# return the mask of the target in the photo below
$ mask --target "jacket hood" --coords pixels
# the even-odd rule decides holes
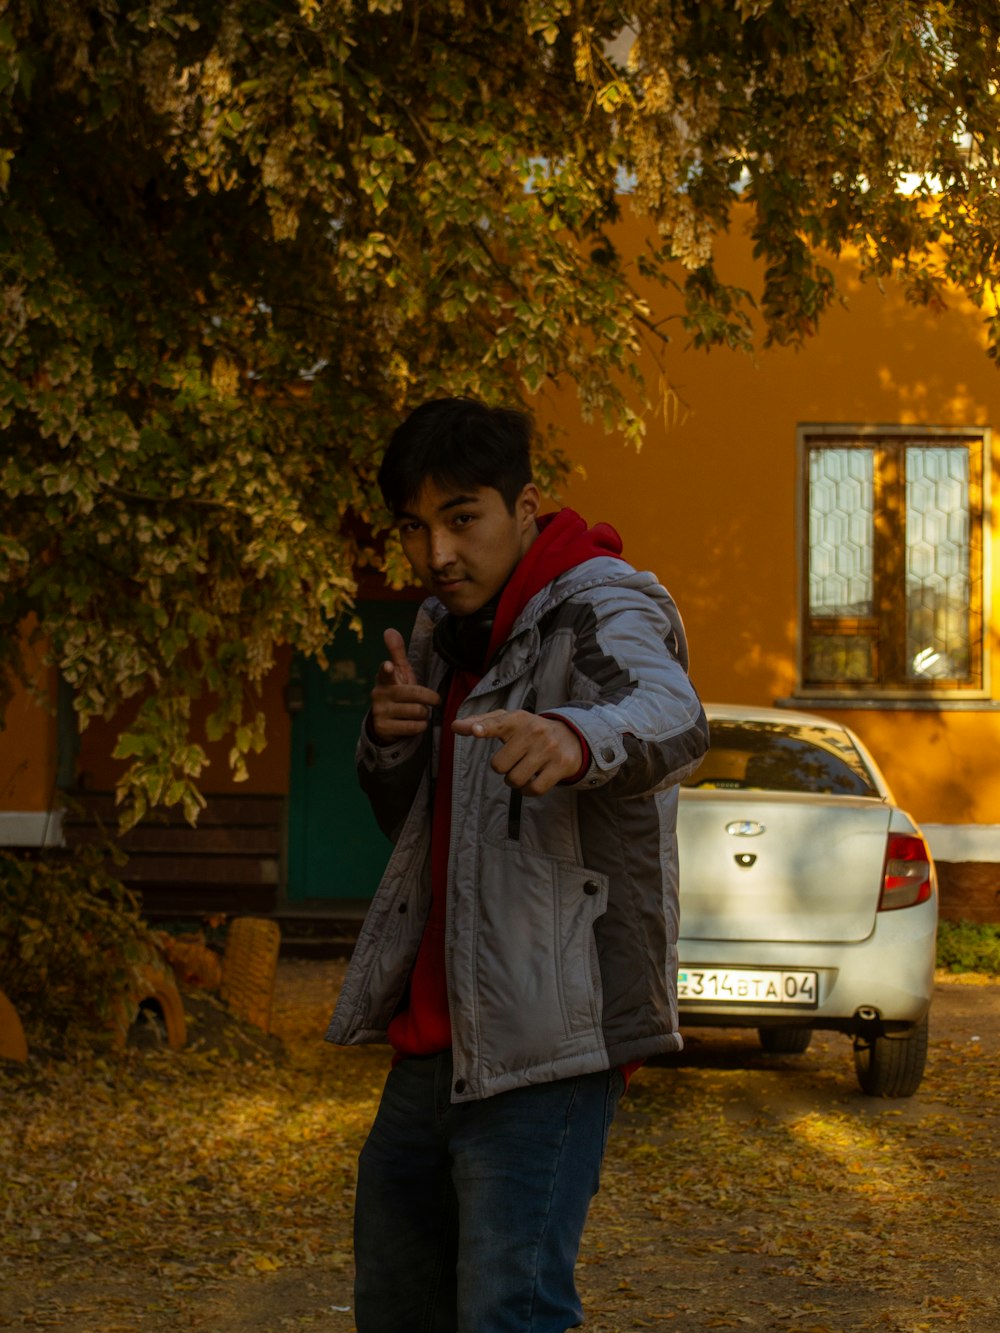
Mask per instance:
[[[516,619],[507,637],[508,643],[528,631],[558,606],[580,594],[599,587],[616,588],[646,596],[659,604],[673,631],[672,650],[686,671],[689,665],[686,633],[680,613],[671,596],[652,571],[636,571],[622,559],[604,556],[589,559],[560,575],[528,601]],[[424,604],[424,610],[433,624],[448,613],[439,599],[431,597]]]
[[[686,634],[680,613],[671,595],[652,572],[636,570],[620,559],[599,557],[587,561],[557,578],[527,605],[512,629],[510,639],[535,624],[559,605],[585,592],[598,587],[615,588],[646,596],[658,604],[669,622],[673,633],[673,642],[669,645],[686,672],[689,664]]]
[[[542,517],[537,522],[539,533],[514,570],[501,595],[485,660],[490,661],[506,641],[524,609],[534,597],[560,576],[595,558],[621,556],[622,542],[617,530],[603,522],[589,529],[583,518],[569,507]]]
[[[523,604],[505,637],[507,645],[530,630],[562,603],[595,588],[618,588],[627,593],[645,595],[658,604],[674,632],[669,646],[686,672],[689,664],[686,634],[680,614],[673,599],[654,573],[636,570],[621,557],[598,545],[595,554],[563,570],[530,596]],[[433,625],[448,613],[438,598],[430,597],[423,605]],[[620,542],[617,534],[610,525],[600,524],[591,529],[575,514],[585,533],[609,532]]]

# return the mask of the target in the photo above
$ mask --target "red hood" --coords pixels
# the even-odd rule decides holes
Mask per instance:
[[[539,533],[515,569],[504,589],[498,606],[486,659],[490,661],[508,636],[518,616],[531,599],[559,575],[590,559],[600,556],[621,557],[623,547],[620,536],[614,528],[603,522],[589,529],[584,519],[572,509],[565,508],[555,513],[541,517],[537,522]]]

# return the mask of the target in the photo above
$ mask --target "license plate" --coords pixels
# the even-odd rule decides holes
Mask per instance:
[[[772,969],[711,968],[682,967],[678,971],[678,996],[681,1001],[779,1006],[816,1007],[818,1003],[818,977],[816,972]]]

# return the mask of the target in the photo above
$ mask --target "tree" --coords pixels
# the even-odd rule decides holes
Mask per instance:
[[[996,200],[998,19],[993,4],[836,3],[555,0],[331,0],[157,0],[146,8],[59,0],[11,0],[0,23],[0,419],[3,489],[0,588],[4,670],[17,671],[17,629],[29,616],[75,695],[80,722],[140,700],[119,741],[127,822],[156,802],[182,803],[193,818],[205,753],[189,721],[192,697],[210,696],[209,738],[229,737],[236,774],[265,737],[256,691],[279,643],[320,654],[334,619],[350,611],[359,564],[404,576],[373,482],[383,441],[405,408],[434,393],[530,398],[553,380],[573,383],[584,411],[638,442],[644,413],[637,363],[642,341],[665,345],[667,324],[636,292],[651,277],[681,293],[681,327],[697,345],[750,345],[752,299],[717,275],[711,247],[739,198],[749,201],[763,277],[762,326],[771,340],[806,337],[836,292],[822,254],[856,245],[865,271],[879,277],[900,271],[914,300],[939,300],[947,279],[988,300],[1000,230]],[[613,245],[624,189],[661,237],[632,264]],[[567,464],[550,440],[537,459],[543,481],[556,482]],[[911,171],[920,182],[908,196],[896,186]]]
[[[636,177],[637,203],[654,217],[665,242],[659,259],[674,257],[688,270],[687,293],[703,291],[716,310],[693,328],[696,339],[710,342],[723,322],[746,309],[746,294],[719,291],[712,259],[712,236],[730,226],[735,189],[752,210],[751,230],[764,275],[760,307],[769,341],[794,342],[813,333],[821,314],[838,294],[827,260],[849,246],[857,253],[862,277],[897,277],[915,303],[940,303],[952,283],[988,309],[988,351],[995,359],[1000,328],[994,297],[1000,224],[997,195],[1000,130],[1000,11],[989,1],[920,4],[885,0],[798,0],[711,0],[702,4],[650,2],[637,4],[631,20],[639,36],[630,77],[604,89],[616,104]]]

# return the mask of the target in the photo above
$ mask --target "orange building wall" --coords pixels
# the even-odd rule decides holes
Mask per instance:
[[[683,403],[681,420],[669,428],[651,419],[645,445],[638,454],[595,425],[581,423],[567,393],[538,413],[567,427],[562,447],[586,472],[572,478],[562,498],[593,521],[607,520],[620,529],[630,562],[656,571],[678,601],[688,629],[694,680],[706,700],[768,704],[793,693],[796,683],[799,560],[796,503],[798,469],[796,427],[803,423],[860,423],[991,426],[995,429],[993,503],[997,507],[997,452],[1000,435],[1000,373],[984,353],[983,314],[959,297],[940,315],[907,305],[898,291],[860,283],[851,264],[836,265],[850,304],[826,314],[819,334],[802,349],[761,351],[755,359],[729,350],[685,351],[678,341],[665,352],[666,375]],[[881,763],[898,799],[919,821],[1000,823],[1000,713],[932,711],[880,712],[838,710],[829,714],[853,726]],[[749,241],[739,234],[723,239],[719,251],[724,270],[753,290]],[[1000,597],[993,592],[992,679],[1000,682]],[[625,233],[623,248],[636,246],[642,233],[634,222]],[[993,568],[1000,572],[1000,552],[993,538]],[[660,312],[665,298],[650,293]]]

